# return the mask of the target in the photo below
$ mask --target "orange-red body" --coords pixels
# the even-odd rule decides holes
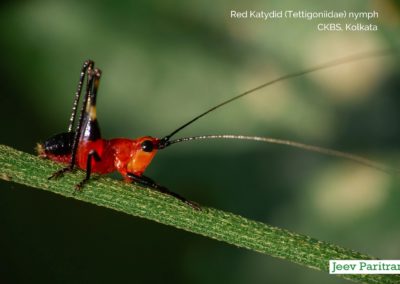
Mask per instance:
[[[40,156],[57,162],[69,164],[69,166],[57,172],[51,177],[57,177],[67,171],[72,170],[75,166],[86,171],[86,178],[76,186],[80,189],[86,181],[89,180],[91,173],[106,174],[117,171],[123,176],[126,181],[136,181],[140,183],[153,184],[150,179],[142,176],[147,167],[159,149],[159,139],[148,136],[132,139],[120,138],[107,140],[102,138],[99,125],[97,118],[96,103],[97,94],[101,72],[98,68],[94,68],[94,62],[90,60],[86,60],[83,65],[68,127],[68,131],[54,135],[46,140],[42,144],[38,144],[37,151]],[[74,125],[81,92],[86,77],[86,91],[83,101],[82,110],[79,119],[76,124],[76,131],[72,130]]]
[[[117,171],[127,180],[129,180],[127,173],[132,173],[138,176],[141,176],[153,158],[157,151],[157,147],[159,139],[147,136],[134,139],[119,138],[110,140],[102,139],[98,139],[94,141],[81,141],[78,146],[76,158],[76,165],[83,170],[87,170],[87,161],[89,153],[93,150],[95,150],[100,158],[99,162],[94,159],[91,160],[91,169],[93,173],[105,174]],[[43,157],[46,157],[54,161],[64,163],[70,163],[71,158],[71,154],[63,155],[56,155],[49,153],[43,152],[39,154]],[[148,140],[153,142],[154,150],[150,152],[143,151],[141,146],[142,142]]]

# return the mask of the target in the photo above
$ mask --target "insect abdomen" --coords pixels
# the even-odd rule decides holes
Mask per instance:
[[[46,140],[43,144],[43,149],[45,153],[45,154],[60,155],[66,155],[71,154],[72,150],[72,146],[75,133],[73,132],[65,132],[67,133],[63,133],[57,134],[53,136]]]

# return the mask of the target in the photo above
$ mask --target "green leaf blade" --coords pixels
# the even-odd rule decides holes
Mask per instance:
[[[83,192],[74,193],[74,186],[85,176],[81,170],[73,174],[67,174],[59,180],[48,180],[49,176],[60,167],[60,165],[14,149],[0,144],[0,178],[6,180],[26,185],[30,187],[41,189],[79,200],[147,219],[171,226],[254,251],[290,261],[304,266],[328,272],[330,259],[376,259],[369,256],[303,235],[298,234],[259,222],[250,220],[234,214],[211,208],[204,207],[199,212],[169,196],[147,189],[108,178],[94,179],[86,185]],[[362,283],[400,283],[400,275],[338,275],[344,278]]]

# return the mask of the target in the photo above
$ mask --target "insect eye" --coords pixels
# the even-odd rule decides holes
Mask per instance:
[[[148,140],[145,140],[145,141],[141,143],[141,147],[143,151],[148,152],[152,152],[154,148],[152,141]]]

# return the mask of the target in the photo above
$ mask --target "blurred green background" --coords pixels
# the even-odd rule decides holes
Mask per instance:
[[[400,45],[399,1],[323,1],[314,0],[246,1],[39,1],[11,1],[1,4],[0,15],[0,67],[1,143],[32,153],[36,143],[56,133],[65,131],[81,65],[86,58],[93,59],[103,72],[98,102],[98,115],[104,137],[164,136],[194,116],[225,99],[279,76],[347,55]],[[284,261],[234,247],[169,227],[40,191],[1,181],[0,200],[0,283],[322,283],[348,283],[344,280]],[[399,179],[348,162],[279,146],[230,141],[204,141],[177,145],[159,153],[146,174],[174,191],[202,204],[225,210],[385,259],[400,259]],[[223,108],[198,121],[179,135],[234,134],[269,136],[338,149],[399,166],[400,72],[399,57],[392,56],[353,63],[275,85]],[[379,11],[380,17],[371,22],[379,26],[379,32],[318,32],[317,23],[337,22],[332,20],[278,20],[230,19],[230,10],[313,10]]]

